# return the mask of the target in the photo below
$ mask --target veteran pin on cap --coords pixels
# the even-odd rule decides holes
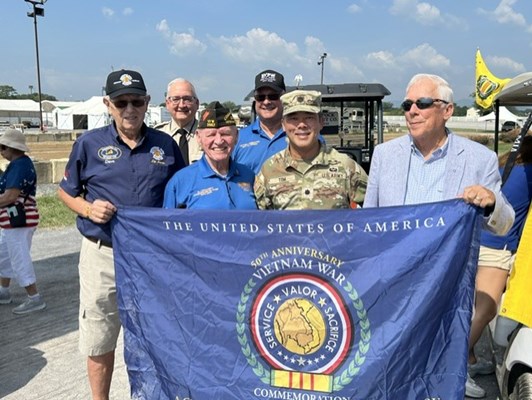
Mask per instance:
[[[268,87],[278,92],[285,91],[286,87],[284,81],[284,76],[278,72],[271,70],[265,70],[256,75],[255,80],[255,91],[263,87]]]
[[[214,101],[209,104],[201,113],[198,124],[198,129],[211,128],[218,128],[226,126],[236,126],[236,123],[229,109],[225,108],[220,102]]]
[[[281,100],[283,105],[283,116],[297,112],[306,112],[318,114],[321,110],[321,94],[319,91],[295,90],[281,96]]]
[[[119,71],[113,71],[108,75],[106,85],[106,94],[112,99],[125,94],[134,94],[144,96],[148,94],[141,74],[135,71],[123,69]]]

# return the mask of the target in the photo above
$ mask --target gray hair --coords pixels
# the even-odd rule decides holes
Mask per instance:
[[[446,101],[452,104],[454,102],[453,97],[453,91],[449,84],[446,80],[441,77],[437,75],[431,74],[420,73],[413,76],[407,86],[406,91],[407,93],[412,86],[416,83],[421,80],[429,80],[433,82],[437,87],[437,95],[439,99]]]
[[[198,98],[194,85],[189,81],[183,78],[176,78],[174,79],[168,83],[167,88],[167,93],[169,93],[171,89],[172,86],[177,83],[183,83],[188,84],[191,88],[191,90],[193,95],[196,99]]]

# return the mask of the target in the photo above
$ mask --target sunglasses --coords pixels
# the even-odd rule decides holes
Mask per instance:
[[[262,102],[267,99],[271,101],[275,101],[280,99],[280,94],[258,94],[254,96],[254,97],[256,101]]]
[[[146,100],[147,99],[144,98],[140,99],[134,99],[129,101],[127,100],[123,100],[111,101],[112,104],[118,109],[125,109],[130,103],[133,107],[138,108],[142,107],[146,104]]]
[[[411,108],[414,103],[418,109],[422,110],[430,108],[435,102],[441,102],[445,104],[449,104],[449,102],[444,100],[439,99],[435,99],[426,97],[422,97],[414,101],[408,99],[404,101],[401,103],[401,107],[405,112],[410,111]]]
[[[193,102],[197,99],[193,96],[170,96],[166,99],[174,105],[178,105],[181,101],[186,105],[188,106],[193,104]]]

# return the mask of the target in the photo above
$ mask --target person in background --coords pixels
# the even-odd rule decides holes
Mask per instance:
[[[257,117],[252,124],[240,130],[238,139],[233,156],[234,160],[239,163],[247,165],[257,174],[262,166],[264,161],[276,153],[286,148],[287,144],[286,135],[282,128],[282,123],[283,107],[280,99],[281,95],[285,93],[286,89],[283,75],[276,71],[272,70],[265,70],[256,75],[255,79],[254,98],[254,107]]]
[[[81,246],[79,266],[80,286],[80,314],[79,319],[80,341],[80,351],[87,356],[87,370],[93,400],[108,400],[114,366],[114,357],[117,340],[121,326],[118,313],[111,227],[110,221],[119,206],[162,207],[165,186],[172,175],[184,166],[180,151],[175,141],[168,135],[146,126],[144,120],[150,98],[140,73],[128,69],[111,72],[107,77],[106,94],[103,101],[114,121],[110,125],[86,132],[75,141],[58,193],[61,200],[73,211],[78,214],[77,226],[83,237]]]
[[[157,124],[154,128],[167,133],[172,136],[179,146],[186,166],[200,159],[202,154],[194,135],[197,125],[196,114],[199,107],[199,100],[197,96],[196,91],[192,83],[182,78],[177,78],[169,82],[167,89],[166,107],[172,118],[171,120]]]
[[[515,255],[530,206],[532,195],[532,136],[525,136],[519,150],[516,162],[508,178],[502,187],[502,191],[512,206],[515,212],[515,221],[507,234],[503,236],[496,236],[484,230],[481,235],[481,243],[476,281],[475,311],[473,317],[470,334],[468,367],[469,375],[473,378],[477,375],[484,375],[494,373],[495,365],[490,361],[479,359],[475,356],[474,347],[480,338],[485,327],[497,314],[498,307],[511,269],[515,260]],[[486,391],[477,385],[470,385],[465,387],[469,397],[484,397]],[[509,152],[500,157],[499,162],[502,171],[510,154]]]
[[[0,138],[0,155],[10,162],[5,171],[0,177],[0,304],[9,304],[13,301],[9,289],[11,279],[15,278],[19,285],[25,289],[28,296],[26,300],[11,311],[16,314],[25,314],[44,309],[46,304],[39,293],[36,284],[36,277],[30,253],[33,235],[39,222],[39,215],[35,198],[37,181],[36,172],[32,160],[24,153],[29,151],[23,133],[14,129],[7,129]],[[19,214],[14,206],[16,202],[24,205],[25,219],[20,226],[12,226],[10,215]]]
[[[363,169],[350,157],[326,146],[318,137],[323,126],[323,119],[321,115],[321,93],[316,91],[296,90],[282,95],[283,111],[282,126],[288,138],[288,147],[268,159],[263,165],[255,181],[255,194],[259,209],[340,209],[355,208],[363,202],[366,188],[367,176]]]
[[[417,74],[410,81],[406,89],[406,95],[402,105],[409,134],[376,146],[371,161],[368,186],[364,204],[366,208],[435,202],[460,197],[466,202],[484,209],[484,228],[498,235],[503,235],[508,232],[514,221],[514,210],[501,191],[501,181],[496,154],[481,144],[454,134],[446,126],[454,111],[453,92],[447,81],[437,75]],[[481,389],[468,374],[466,384],[466,392],[468,396],[475,392],[482,397]]]
[[[219,209],[256,209],[253,187],[255,175],[251,169],[244,165],[235,162],[231,157],[238,135],[236,124],[229,110],[216,101],[211,103],[202,111],[196,133],[196,138],[204,154],[199,161],[177,172],[168,183],[165,190],[164,203],[164,208]]]

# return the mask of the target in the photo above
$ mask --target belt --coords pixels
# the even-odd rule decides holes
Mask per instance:
[[[103,241],[99,239],[92,237],[87,237],[85,238],[92,242],[99,245],[99,246],[104,247],[112,248],[112,243],[110,242]]]

